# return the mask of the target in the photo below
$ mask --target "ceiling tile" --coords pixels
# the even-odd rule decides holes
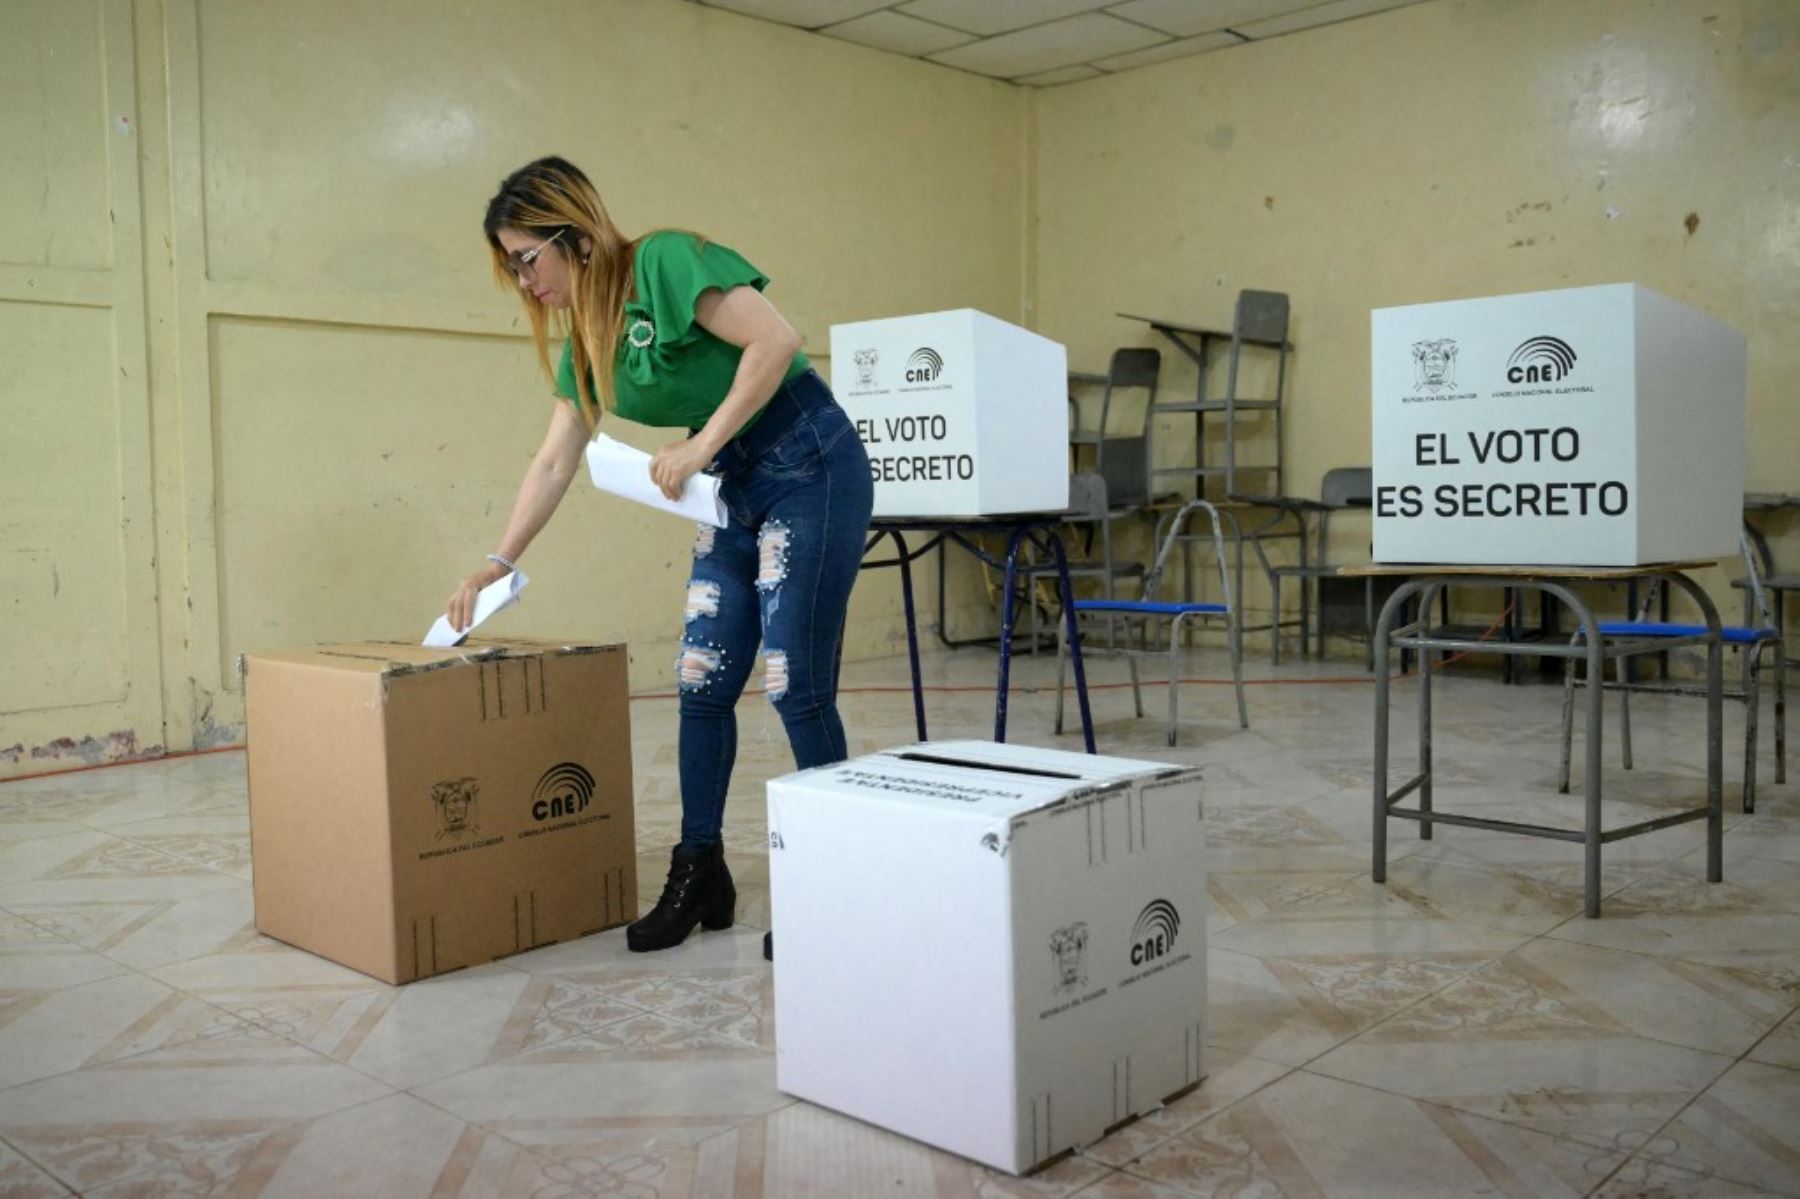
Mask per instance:
[[[1326,2],[1326,0],[1126,0],[1109,5],[1106,12],[1179,36],[1189,36],[1235,27],[1241,23],[1273,18]]]
[[[1042,87],[1055,86],[1097,77],[1104,73],[1090,66],[1083,65],[1062,68],[1025,77],[1015,80],[1019,84]]]
[[[1265,38],[1420,3],[1422,0],[1328,0],[1328,2],[1275,18],[1234,27],[1235,31],[1253,39]]]
[[[1099,9],[1117,0],[910,0],[895,7],[899,12],[983,36],[1000,34]]]
[[[1085,14],[1011,33],[1004,34],[929,56],[931,61],[1000,78],[1014,79],[1140,49],[1169,39],[1151,30],[1100,14]]]
[[[701,0],[704,4],[790,25],[811,29],[842,22],[889,6],[892,0]]]
[[[891,11],[880,11],[819,30],[823,34],[881,49],[914,56],[922,56],[970,42],[975,36]]]
[[[1241,39],[1231,33],[1217,32],[1184,39],[1117,56],[1095,60],[1093,65],[1107,71],[1122,71],[1155,63],[1243,44]]]

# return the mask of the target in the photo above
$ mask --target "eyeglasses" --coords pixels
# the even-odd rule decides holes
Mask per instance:
[[[560,230],[528,251],[516,252],[507,255],[505,262],[509,271],[515,278],[522,275],[535,280],[535,262],[548,246],[557,241],[567,230]]]

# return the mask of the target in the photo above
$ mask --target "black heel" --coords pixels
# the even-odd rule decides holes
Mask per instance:
[[[721,931],[734,927],[736,893],[734,884],[722,855],[717,862],[717,876],[715,880],[712,898],[701,918],[701,928],[710,931]]]
[[[647,952],[674,947],[684,941],[698,923],[712,929],[729,927],[735,902],[735,888],[722,857],[722,845],[714,844],[688,849],[678,846],[672,851],[670,871],[661,898],[651,912],[627,928],[627,946],[631,952]]]

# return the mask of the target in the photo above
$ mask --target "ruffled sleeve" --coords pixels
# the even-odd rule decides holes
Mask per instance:
[[[703,241],[688,233],[668,231],[650,235],[639,245],[636,275],[639,283],[638,305],[629,305],[626,326],[627,340],[633,348],[641,348],[647,332],[639,326],[633,338],[631,306],[648,310],[644,317],[654,325],[654,342],[670,348],[683,346],[705,332],[695,324],[695,303],[705,290],[716,288],[724,292],[744,284],[763,291],[770,280],[734,250],[715,242]]]
[[[638,294],[626,302],[617,371],[637,390],[644,393],[666,384],[678,371],[684,348],[713,336],[695,322],[695,303],[708,288],[727,290],[744,284],[762,290],[769,279],[732,249],[675,230],[652,234],[639,244],[635,273]]]

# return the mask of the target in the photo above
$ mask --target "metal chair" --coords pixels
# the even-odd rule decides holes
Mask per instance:
[[[1083,531],[1081,557],[1068,563],[1069,577],[1098,579],[1103,596],[1114,598],[1121,578],[1140,578],[1146,570],[1142,561],[1115,559],[1113,540],[1115,523],[1134,517],[1148,499],[1149,475],[1148,423],[1155,402],[1161,362],[1160,352],[1148,348],[1126,347],[1114,351],[1104,381],[1097,426],[1084,429],[1075,397],[1069,396],[1071,467],[1068,525]],[[1035,560],[1021,563],[1018,572],[1025,586],[1029,652],[1035,654],[1039,639],[1039,611],[1050,614],[1056,603],[1053,588],[1044,595],[1045,580],[1054,580],[1054,564]],[[1111,429],[1116,393],[1142,388],[1145,396],[1136,434],[1112,435]],[[1082,447],[1093,447],[1092,469],[1084,468],[1079,460]],[[1098,558],[1093,553],[1096,538],[1101,543]]]
[[[1742,649],[1744,665],[1740,686],[1724,688],[1723,697],[1746,704],[1746,715],[1743,811],[1754,812],[1760,695],[1763,651],[1769,648],[1774,658],[1775,783],[1785,783],[1785,671],[1782,667],[1784,642],[1760,578],[1758,558],[1747,537],[1740,536],[1742,553],[1746,566],[1746,608],[1754,611],[1757,619],[1742,626],[1725,626],[1721,631],[1724,644]],[[1636,621],[1598,622],[1599,636],[1620,640],[1694,636],[1707,632],[1705,626],[1646,620],[1657,597],[1654,586],[1641,602]],[[1620,691],[1621,750],[1624,769],[1633,768],[1628,694],[1634,690],[1692,696],[1705,696],[1705,687],[1665,680],[1651,683],[1630,681],[1623,667],[1624,659],[1620,659],[1619,677],[1616,682],[1599,681],[1603,689]],[[1568,793],[1573,719],[1573,694],[1575,685],[1592,685],[1593,680],[1577,679],[1573,657],[1565,665],[1564,696],[1559,791]],[[1588,632],[1584,627],[1573,634],[1571,645],[1579,645]]]
[[[1137,657],[1166,654],[1168,665],[1168,745],[1176,745],[1181,641],[1184,627],[1189,620],[1225,620],[1240,727],[1248,728],[1242,676],[1242,648],[1238,614],[1231,601],[1232,592],[1227,575],[1219,513],[1211,503],[1199,498],[1186,503],[1170,520],[1167,533],[1162,536],[1154,565],[1145,579],[1143,595],[1139,600],[1096,599],[1074,601],[1075,617],[1098,616],[1168,622],[1169,637],[1167,649],[1136,649],[1129,644],[1101,647],[1082,638],[1083,657],[1125,656],[1130,668],[1136,716],[1144,715],[1137,665]],[[1203,509],[1210,518],[1223,602],[1159,602],[1156,597],[1164,568],[1191,514]],[[1055,728],[1059,734],[1063,727],[1065,661],[1068,653],[1066,624],[1059,624],[1056,721]]]
[[[1094,447],[1093,472],[1105,480],[1105,491],[1111,503],[1123,506],[1142,505],[1150,495],[1148,436],[1150,411],[1155,406],[1161,362],[1160,352],[1151,348],[1127,347],[1114,350],[1105,379],[1097,425],[1091,429],[1081,427],[1079,403],[1070,396],[1070,443],[1078,456],[1081,446]],[[1143,389],[1145,396],[1141,417],[1136,421],[1136,432],[1121,435],[1112,432],[1115,393]],[[1077,461],[1074,473],[1083,473]]]
[[[1087,525],[1083,560],[1069,563],[1071,577],[1099,577],[1105,597],[1114,598],[1119,577],[1141,577],[1145,570],[1142,562],[1118,562],[1113,555],[1113,524],[1134,515],[1149,498],[1148,415],[1154,409],[1162,355],[1154,349],[1129,347],[1116,349],[1109,363],[1097,426],[1091,430],[1081,428],[1077,419],[1079,410],[1071,396],[1071,449],[1077,460],[1082,446],[1094,446],[1093,469],[1082,469],[1077,461],[1070,480],[1070,524]],[[1140,388],[1146,393],[1136,435],[1109,436],[1116,393]],[[1096,533],[1102,546],[1098,560],[1092,557],[1092,544]]]
[[[1181,445],[1176,460],[1185,464],[1153,467],[1151,479],[1180,477],[1184,489],[1190,482],[1197,495],[1207,493],[1209,478],[1222,478],[1224,499],[1283,494],[1283,413],[1288,355],[1294,349],[1287,339],[1290,305],[1287,293],[1245,289],[1237,296],[1229,339],[1223,332],[1151,322],[1152,326],[1177,345],[1196,365],[1198,376],[1195,399],[1154,404],[1154,415],[1194,414],[1192,446]],[[1274,421],[1271,459],[1248,464],[1238,462],[1239,420],[1248,413],[1271,413]],[[1249,398],[1240,394],[1240,366],[1248,349],[1260,360],[1274,354],[1273,397]],[[1208,343],[1227,340],[1224,392],[1216,398],[1206,396]],[[1222,419],[1223,446],[1209,454],[1208,417]],[[1238,474],[1255,475],[1256,487],[1239,486]],[[1154,454],[1168,463],[1170,453]],[[1217,440],[1222,430],[1214,428],[1211,435]]]
[[[1271,664],[1279,664],[1283,579],[1299,580],[1299,610],[1300,650],[1303,658],[1315,625],[1313,614],[1317,611],[1317,655],[1322,658],[1325,652],[1324,579],[1337,573],[1337,564],[1328,563],[1329,524],[1332,513],[1353,507],[1371,507],[1373,502],[1372,469],[1367,467],[1342,467],[1328,470],[1322,478],[1320,503],[1309,508],[1318,518],[1311,540],[1316,559],[1288,565],[1271,566],[1263,559],[1271,591]],[[1373,577],[1363,579],[1365,618],[1371,664],[1375,609]],[[1302,553],[1308,539],[1301,539]]]

